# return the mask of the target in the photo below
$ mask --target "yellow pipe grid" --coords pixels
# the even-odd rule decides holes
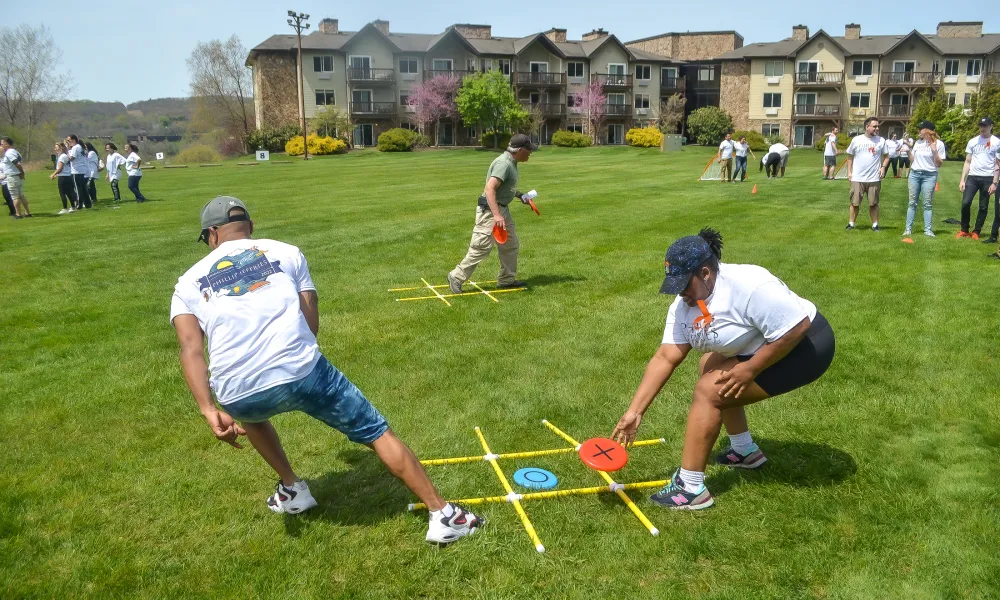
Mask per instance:
[[[544,552],[544,547],[537,533],[521,503],[525,501],[614,492],[652,535],[659,535],[658,530],[626,494],[625,490],[633,490],[662,487],[667,484],[668,480],[661,480],[622,484],[615,482],[606,472],[596,471],[608,485],[521,494],[515,492],[498,464],[497,460],[535,457],[569,453],[578,451],[580,444],[567,434],[543,418],[541,423],[573,447],[566,448],[498,454],[492,452],[480,428],[475,426],[475,432],[486,455],[423,460],[421,464],[427,466],[459,464],[483,461],[489,462],[507,495],[450,500],[450,502],[468,505],[476,505],[490,503],[511,503],[537,552]],[[665,443],[665,438],[636,441],[632,446],[640,447],[657,445]],[[409,511],[427,509],[424,503],[412,503],[407,506]]]
[[[392,288],[388,289],[389,293],[408,292],[423,290],[428,290],[434,295],[396,298],[395,302],[404,302],[422,300],[440,300],[447,306],[451,306],[450,298],[465,296],[485,296],[495,303],[499,303],[499,299],[494,295],[526,291],[526,287],[502,289],[486,289],[480,285],[497,284],[496,280],[479,282],[473,281],[467,282],[478,290],[473,292],[451,293],[442,293],[437,290],[444,288],[449,288],[449,284],[432,285],[423,278],[421,278],[423,286]]]

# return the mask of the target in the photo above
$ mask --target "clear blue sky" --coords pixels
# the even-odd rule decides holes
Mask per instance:
[[[939,20],[984,21],[984,31],[1000,33],[1000,19],[989,17],[982,3],[926,1],[862,2],[863,10],[846,10],[859,4],[851,2],[830,2],[831,11],[803,10],[809,3],[802,0],[620,3],[593,0],[516,2],[505,3],[494,0],[378,0],[367,2],[240,0],[162,0],[155,2],[92,3],[86,8],[53,11],[47,2],[17,2],[15,11],[6,10],[0,25],[47,24],[64,52],[61,68],[70,72],[76,85],[71,98],[125,102],[188,94],[188,75],[185,61],[196,42],[238,34],[248,48],[276,33],[288,33],[286,10],[293,9],[310,14],[314,29],[322,17],[339,18],[341,30],[356,30],[373,19],[389,20],[392,31],[433,34],[456,22],[492,24],[495,36],[519,36],[553,27],[567,28],[571,38],[601,26],[625,41],[669,31],[734,29],[743,35],[746,43],[778,40],[790,35],[792,25],[801,22],[814,31],[821,28],[834,35],[842,35],[845,22],[860,22],[864,34],[906,33],[915,28],[925,33],[933,33]],[[130,41],[143,50],[135,54],[127,49]],[[71,50],[70,38],[87,40]],[[117,63],[108,58],[114,54],[120,59]]]

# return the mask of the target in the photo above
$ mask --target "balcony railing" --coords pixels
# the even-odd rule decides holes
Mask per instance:
[[[612,74],[601,73],[592,75],[592,81],[596,81],[605,87],[621,87],[630,88],[633,84],[633,76],[624,74]]]
[[[941,85],[943,81],[943,76],[941,72],[882,72],[880,80],[881,86],[934,86]]]
[[[521,104],[527,111],[536,110],[545,117],[562,117],[566,112],[566,105],[553,103],[532,103],[528,101],[522,101]]]
[[[824,86],[839,86],[843,84],[844,78],[844,71],[838,72],[798,72],[794,73],[794,85],[819,87]]]
[[[604,116],[609,117],[626,117],[631,115],[632,111],[631,105],[625,104],[604,104],[599,109]]]
[[[354,82],[378,82],[391,83],[395,81],[395,69],[354,68],[348,68],[348,80]]]
[[[660,84],[661,91],[670,92],[683,92],[685,89],[685,79],[676,77],[672,78],[665,78],[661,79],[661,86]]]
[[[560,86],[565,85],[566,79],[564,73],[550,72],[526,72],[520,71],[514,73],[514,79],[515,85],[524,86]]]
[[[395,102],[351,102],[349,110],[352,115],[361,115],[394,116],[398,110]]]
[[[892,104],[886,105],[884,104],[879,106],[876,116],[888,118],[907,118],[911,117],[915,107],[915,105],[909,104]]]
[[[840,104],[798,104],[793,106],[793,116],[798,117],[831,118],[836,118],[840,116],[842,109]]]
[[[424,70],[424,79],[428,80],[440,75],[446,75],[458,78],[463,78],[476,72],[475,70],[432,70]]]

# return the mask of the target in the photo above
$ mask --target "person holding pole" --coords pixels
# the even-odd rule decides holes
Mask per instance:
[[[662,345],[649,362],[629,407],[614,427],[611,438],[627,446],[634,441],[644,413],[693,348],[703,354],[688,416],[681,465],[665,487],[651,497],[651,501],[670,509],[701,510],[715,503],[704,483],[706,467],[712,448],[724,424],[732,446],[716,457],[716,462],[729,467],[756,469],[768,460],[750,435],[744,407],[798,389],[820,379],[832,362],[835,350],[834,330],[813,303],[792,292],[782,281],[760,266],[722,263],[722,237],[717,231],[705,228],[696,236],[686,236],[674,242],[666,252],[665,276],[660,293],[677,295],[669,309]]]

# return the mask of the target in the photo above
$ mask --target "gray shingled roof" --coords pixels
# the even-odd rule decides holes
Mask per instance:
[[[1000,34],[987,34],[974,38],[945,38],[934,35],[921,35],[944,55],[956,54],[967,55],[985,55],[1000,47]],[[790,56],[806,42],[787,38],[778,42],[762,43],[753,43],[719,56],[720,60],[735,60],[740,59]],[[904,35],[887,35],[863,36],[855,41],[839,36],[828,36],[832,40],[845,48],[849,55],[883,55],[909,35],[909,33]]]

